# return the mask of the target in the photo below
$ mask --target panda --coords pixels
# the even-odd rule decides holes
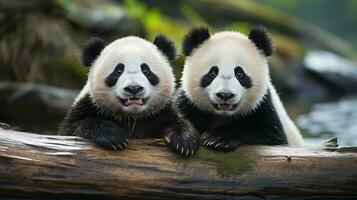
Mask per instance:
[[[181,87],[175,96],[175,103],[181,112],[194,126],[201,135],[203,146],[220,151],[232,151],[242,144],[254,144],[277,145],[285,144],[294,145],[303,145],[303,140],[301,134],[293,122],[289,117],[270,79],[267,57],[273,53],[273,47],[269,36],[264,27],[258,26],[251,30],[248,36],[238,32],[226,31],[217,33],[211,36],[207,28],[203,27],[193,28],[185,37],[183,41],[183,53],[186,57],[181,82]]]
[[[59,128],[59,135],[70,135],[83,137],[103,148],[115,150],[122,150],[128,147],[128,138],[163,138],[174,151],[185,156],[192,156],[196,151],[199,145],[199,137],[192,125],[180,115],[173,105],[173,95],[175,91],[175,79],[169,60],[175,59],[176,51],[172,42],[165,35],[159,35],[154,39],[153,43],[135,36],[129,36],[118,39],[106,46],[102,39],[94,38],[87,43],[83,49],[81,57],[81,63],[89,68],[88,80],[65,117]]]

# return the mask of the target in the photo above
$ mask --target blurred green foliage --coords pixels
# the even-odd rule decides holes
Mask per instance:
[[[356,47],[357,43],[357,0],[254,0],[257,2],[270,7],[274,9],[282,11],[289,14],[297,17],[307,22],[318,26],[340,37],[352,42]]]
[[[180,44],[183,35],[186,33],[187,29],[183,23],[181,23],[177,20],[173,19],[168,16],[163,16],[159,8],[149,8],[147,5],[140,1],[134,0],[124,0],[124,6],[128,16],[133,19],[139,19],[143,27],[146,34],[146,38],[151,41],[155,38],[156,35],[163,33],[168,36],[174,40],[176,44]]]
[[[86,83],[88,68],[82,66],[79,61],[80,50],[85,41],[92,37],[102,37],[107,44],[119,38],[129,35],[135,35],[152,41],[157,34],[164,34],[173,39],[177,47],[178,57],[172,64],[177,80],[180,79],[185,58],[181,53],[181,43],[185,34],[194,26],[207,26],[212,34],[220,31],[231,30],[248,34],[254,25],[263,25],[267,27],[276,49],[276,53],[268,58],[273,82],[281,94],[297,99],[302,96],[308,101],[316,101],[327,97],[329,90],[338,90],[328,85],[324,85],[307,76],[304,70],[304,60],[307,53],[311,51],[320,50],[327,51],[357,62],[357,52],[355,47],[357,43],[357,0],[204,0],[149,0],[52,0],[18,0],[0,1],[0,82],[5,81],[16,82],[20,81],[41,83],[68,88],[80,89]],[[251,164],[249,159],[240,166],[232,173],[239,173]],[[289,111],[296,114],[309,110],[294,106]],[[10,94],[3,89],[0,97],[6,98]],[[222,164],[222,173],[232,170]],[[22,116],[23,111],[20,107],[19,112]],[[40,124],[46,124],[41,120]]]
[[[183,66],[184,58],[180,53],[182,39],[189,29],[195,26],[208,26],[212,34],[219,31],[228,30],[237,31],[248,34],[252,27],[258,24],[267,26],[276,47],[276,54],[269,58],[273,71],[286,68],[302,61],[306,52],[312,49],[324,49],[352,59],[357,55],[356,51],[350,47],[349,43],[299,19],[303,19],[321,25],[325,25],[327,30],[331,29],[344,36],[356,32],[356,27],[351,25],[357,17],[355,10],[357,1],[351,0],[342,0],[338,1],[328,0],[226,0],[219,1],[209,0],[196,0],[192,1],[174,0],[167,1],[157,0],[146,1],[142,0],[56,0],[49,4],[44,1],[29,0],[27,4],[22,4],[20,0],[14,0],[15,3],[4,3],[0,5],[9,6],[8,12],[0,13],[0,21],[4,27],[19,26],[13,30],[4,28],[0,29],[1,42],[4,46],[17,48],[17,41],[23,40],[24,47],[29,42],[37,41],[34,46],[38,48],[38,44],[46,44],[46,41],[52,41],[45,52],[53,52],[52,56],[42,56],[44,50],[40,48],[30,52],[28,59],[17,60],[24,55],[13,55],[13,60],[7,59],[5,55],[9,50],[3,53],[4,59],[0,58],[0,64],[7,67],[6,70],[15,73],[15,69],[24,69],[28,66],[32,66],[28,71],[35,71],[39,78],[26,79],[0,77],[4,79],[42,82],[63,87],[80,88],[88,70],[79,64],[78,59],[80,52],[80,46],[89,38],[95,36],[102,37],[108,43],[118,38],[128,35],[136,35],[152,41],[157,34],[164,34],[175,41],[179,57],[173,64],[178,80]],[[44,32],[30,37],[18,33],[26,26],[33,30],[26,30],[30,33],[36,33],[37,28]],[[46,23],[39,23],[38,27],[26,21],[33,16],[37,17],[36,22],[42,22],[38,19],[45,19]],[[5,36],[22,35],[23,39],[18,37],[16,41],[8,40]],[[48,75],[48,73],[62,77],[67,77],[69,81],[58,79]],[[21,22],[13,16],[20,15]],[[24,10],[21,5],[29,5]],[[356,37],[352,37],[351,41],[357,40]],[[343,27],[346,23],[352,26]],[[18,53],[18,48],[12,50]],[[52,62],[46,62],[46,58]],[[299,17],[292,17],[291,14]],[[42,36],[37,38],[33,36]]]

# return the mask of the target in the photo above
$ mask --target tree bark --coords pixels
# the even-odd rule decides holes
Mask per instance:
[[[265,198],[270,199],[291,198],[322,198],[326,199],[339,198],[344,199],[357,197],[357,148],[337,148],[333,145],[316,147],[258,146],[242,146],[235,151],[227,153],[210,151],[203,148],[192,158],[188,159],[183,158],[171,152],[161,140],[130,140],[128,148],[123,151],[109,151],[98,148],[79,137],[39,135],[0,128],[0,198],[57,198],[84,199],[90,197],[94,198],[109,199],[117,198],[124,199],[240,199]]]

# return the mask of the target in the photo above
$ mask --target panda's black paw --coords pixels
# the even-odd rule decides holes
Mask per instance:
[[[202,136],[203,146],[208,148],[211,149],[219,151],[232,151],[236,149],[240,144],[241,146],[241,142],[231,135],[232,134],[216,133],[206,132],[202,134]]]
[[[185,157],[189,157],[194,155],[198,149],[199,147],[199,138],[189,133],[184,133],[177,132],[170,134],[166,137],[165,136],[165,140],[168,144],[171,149],[175,152]]]
[[[123,150],[128,146],[128,142],[127,138],[124,137],[117,133],[115,134],[103,134],[103,136],[100,136],[94,139],[93,142],[99,146],[106,149],[111,150]]]
[[[77,135],[84,137],[90,140],[90,141],[103,148],[111,150],[123,150],[127,147],[128,143],[128,141],[126,137],[128,134],[116,124],[113,122],[105,120],[100,121],[96,120],[87,120],[82,122],[81,126],[78,127],[76,131]]]

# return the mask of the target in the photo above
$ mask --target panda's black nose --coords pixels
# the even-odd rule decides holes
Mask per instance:
[[[135,95],[140,93],[144,90],[143,87],[139,86],[128,86],[124,88],[124,91],[131,94]]]
[[[220,93],[216,93],[216,96],[220,99],[226,101],[230,100],[230,99],[234,98],[235,95],[232,93],[218,92]]]

